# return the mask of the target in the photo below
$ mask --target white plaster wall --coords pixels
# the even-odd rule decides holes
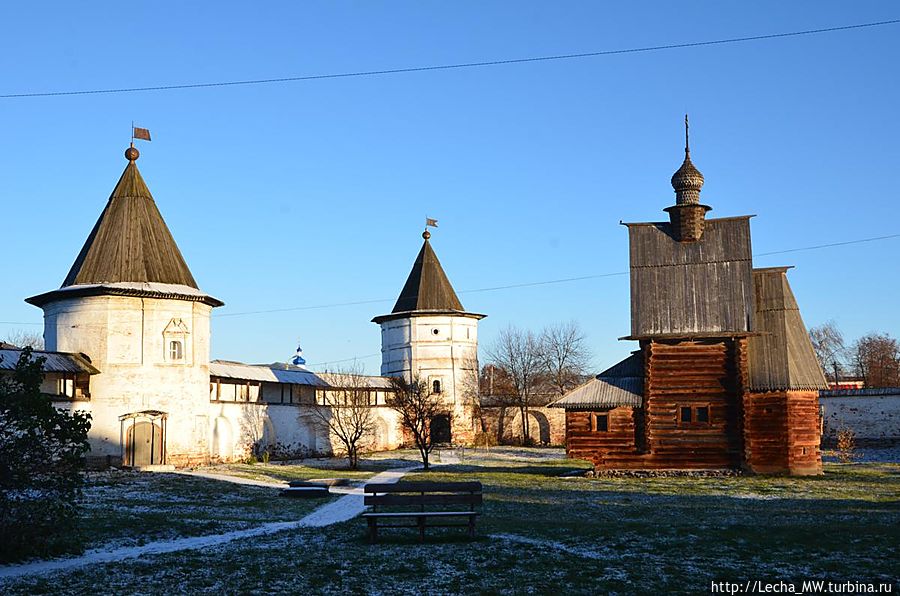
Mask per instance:
[[[259,441],[262,445],[276,446],[283,451],[306,455],[311,453],[330,454],[341,449],[339,441],[333,437],[329,438],[327,426],[315,412],[316,406],[301,405],[236,402],[209,402],[210,434],[210,456],[217,460],[239,459],[250,455],[253,443]],[[396,449],[402,442],[402,435],[397,414],[388,407],[373,407],[377,431],[376,435],[365,442],[370,450]]]
[[[469,442],[476,430],[472,412],[477,393],[478,369],[477,349],[478,335],[478,319],[473,317],[446,315],[428,315],[389,320],[382,323],[382,359],[381,374],[387,376],[403,376],[408,379],[416,375],[431,386],[433,380],[440,379],[447,406],[453,415],[452,431],[455,442],[459,438]]]
[[[205,457],[209,450],[209,320],[211,307],[200,302],[170,299],[111,296],[91,296],[56,301],[44,306],[45,340],[48,351],[83,352],[101,372],[91,377],[91,408],[93,419],[89,438],[93,455],[120,456],[123,452],[120,416],[144,410],[158,410],[167,413],[166,450],[169,460]],[[184,338],[184,361],[176,363],[168,361],[164,331],[173,318],[181,318],[189,332]]]
[[[900,440],[900,394],[896,395],[831,397],[820,397],[820,403],[824,411],[824,438],[835,440],[839,430],[846,428],[853,430],[857,439],[874,440]]]

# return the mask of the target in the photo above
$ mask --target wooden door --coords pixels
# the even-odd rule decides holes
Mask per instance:
[[[440,414],[432,417],[430,427],[432,444],[451,443],[451,427],[449,414]]]
[[[149,421],[141,421],[136,423],[128,430],[128,444],[129,464],[138,467],[160,464],[162,463],[163,443],[162,427]]]

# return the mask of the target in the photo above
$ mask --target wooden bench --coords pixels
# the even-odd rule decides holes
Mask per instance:
[[[425,527],[467,527],[469,537],[475,537],[475,522],[480,513],[475,510],[475,505],[482,505],[482,486],[480,482],[401,482],[391,484],[367,484],[364,488],[364,504],[373,508],[371,512],[364,513],[363,517],[367,519],[371,543],[377,542],[379,528],[401,528],[410,527],[419,529],[419,541],[424,541]],[[428,517],[441,521],[447,521],[459,518],[466,518],[467,523],[439,523],[425,524]],[[436,509],[435,506],[457,506],[468,505],[467,511],[457,507],[449,510]],[[389,511],[379,511],[379,507],[392,509]],[[398,523],[409,519],[415,523]],[[404,511],[397,511],[398,508],[408,508]]]
[[[329,489],[329,485],[323,483],[303,481],[291,481],[288,488],[282,489],[281,496],[296,498],[326,498],[330,496]]]

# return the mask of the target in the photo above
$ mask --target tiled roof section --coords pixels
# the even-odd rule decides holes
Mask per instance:
[[[558,400],[550,404],[549,407],[557,407],[569,410],[590,410],[614,408],[623,406],[632,407],[641,407],[643,390],[643,356],[641,352],[636,352],[603,372],[593,379],[574,389]]]
[[[426,238],[392,312],[396,313],[416,311],[464,311],[463,307],[444,271],[428,239]]]
[[[798,306],[786,276],[787,267],[753,269],[754,301],[755,310],[754,329],[759,334],[750,337],[748,347],[750,388],[754,391],[799,390],[814,390],[827,389],[828,385],[817,359],[807,330],[802,320]]]
[[[725,334],[742,334],[750,332],[752,311],[751,250],[749,216],[706,220],[703,237],[695,242],[680,242],[673,236],[670,223],[628,223],[630,246],[631,306],[631,338],[649,338],[661,336],[697,336]]]
[[[44,358],[44,363],[42,369],[45,373],[79,373],[98,374],[100,371],[94,367],[84,355],[72,353],[40,351],[33,351],[33,359]],[[0,370],[14,370],[23,350],[19,349],[0,349]]]
[[[129,161],[109,200],[77,257],[62,286],[116,282],[154,282],[180,285],[197,288],[196,283],[157,207],[134,161]]]

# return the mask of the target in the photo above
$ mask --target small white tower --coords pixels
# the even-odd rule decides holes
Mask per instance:
[[[136,166],[139,152],[133,146],[125,152],[128,164],[60,289],[26,299],[44,310],[44,336],[47,350],[86,354],[100,373],[92,378],[89,402],[77,406],[91,412],[92,424],[89,436],[92,456],[113,456],[126,465],[182,464],[206,459],[209,454],[209,349],[211,309],[224,303],[200,291]]]
[[[403,376],[408,380],[415,377],[428,384],[429,390],[445,397],[446,410],[432,420],[432,430],[434,442],[472,443],[476,432],[474,414],[478,397],[478,374],[477,333],[478,321],[486,316],[465,311],[430,244],[430,233],[426,230],[423,234],[424,242],[400,295],[391,313],[376,317],[372,320],[382,327],[382,357],[381,374],[387,376]]]

